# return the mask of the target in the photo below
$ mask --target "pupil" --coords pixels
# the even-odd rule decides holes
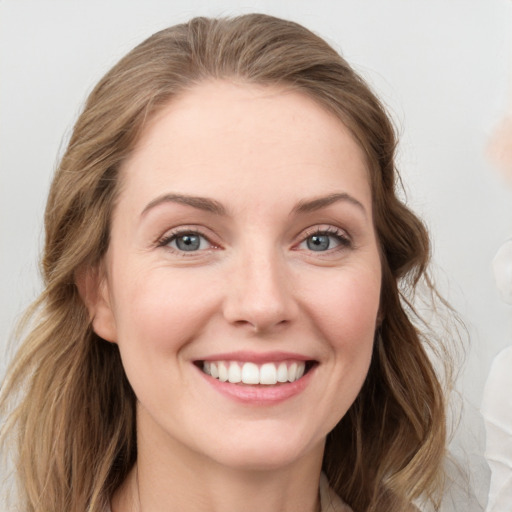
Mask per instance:
[[[200,245],[200,239],[198,235],[184,235],[176,239],[176,244],[179,249],[185,251],[193,251],[198,249]]]
[[[316,251],[320,251],[328,249],[330,244],[328,235],[314,235],[307,239],[307,245],[310,250]]]

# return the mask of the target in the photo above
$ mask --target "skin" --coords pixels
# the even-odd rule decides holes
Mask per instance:
[[[346,413],[361,388],[370,363],[380,295],[381,267],[372,216],[372,201],[367,168],[362,151],[342,123],[301,93],[278,88],[217,81],[200,84],[172,101],[149,122],[133,154],[122,169],[122,188],[112,223],[111,241],[102,272],[89,275],[87,300],[96,332],[105,339],[118,344],[127,376],[137,396],[138,461],[134,470],[112,499],[112,512],[216,511],[314,511],[318,505],[318,482],[326,435]],[[237,352],[271,359],[280,352],[292,353],[314,362],[299,391],[281,401],[240,401],[220,392],[195,363],[211,356]],[[201,244],[197,251],[180,251],[175,231],[202,233]],[[182,202],[175,195],[208,198],[223,209],[222,214]],[[308,244],[316,232],[331,244],[327,250],[312,250]],[[330,201],[313,201],[330,196]]]

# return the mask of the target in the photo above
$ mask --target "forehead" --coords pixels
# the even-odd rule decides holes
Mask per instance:
[[[136,190],[139,195],[152,195],[156,190],[165,191],[170,187],[179,192],[189,193],[191,187],[201,187],[201,193],[207,194],[247,190],[256,190],[266,195],[265,188],[284,185],[290,194],[310,195],[316,192],[323,193],[333,189],[355,186],[369,195],[367,166],[362,150],[340,120],[306,95],[289,88],[218,81],[201,83],[173,99],[152,117],[146,126],[131,156],[122,169],[124,184]]]

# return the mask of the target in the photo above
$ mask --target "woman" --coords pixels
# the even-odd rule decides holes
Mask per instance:
[[[436,502],[440,491],[445,443],[445,406],[441,385],[414,322],[415,314],[400,290],[413,289],[425,275],[430,251],[424,226],[395,196],[394,154],[396,142],[392,126],[376,97],[343,59],[322,40],[299,25],[261,14],[229,19],[196,19],[153,35],[127,55],[99,82],[87,101],[53,181],[45,216],[46,242],[43,263],[45,290],[31,311],[31,325],[1,392],[4,411],[22,388],[24,392],[2,433],[14,435],[22,510],[33,511],[282,510],[325,510],[386,511],[409,510],[416,499]]]

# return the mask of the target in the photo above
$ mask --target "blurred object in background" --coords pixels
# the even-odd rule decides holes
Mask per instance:
[[[496,255],[493,261],[493,267],[496,284],[501,296],[502,300],[508,304],[512,304],[512,239],[510,239],[501,246]],[[510,369],[512,373],[512,365]],[[512,386],[510,389],[512,394]]]
[[[481,409],[486,431],[486,444],[485,457],[491,470],[491,478],[486,512],[510,512],[512,508],[512,344],[495,356],[485,385]],[[495,168],[504,176],[507,183],[512,187],[512,102],[510,102],[508,111],[493,131],[487,147],[489,159]],[[504,302],[512,305],[512,239],[508,239],[499,249],[492,263],[496,285]]]
[[[489,142],[488,151],[489,157],[494,166],[504,175],[508,183],[512,186],[512,113],[510,113],[503,119],[502,119],[495,129]]]
[[[492,473],[486,512],[510,512],[512,508],[512,345],[498,354],[494,359],[489,376],[486,382],[481,410],[484,419],[487,437],[485,456]]]

